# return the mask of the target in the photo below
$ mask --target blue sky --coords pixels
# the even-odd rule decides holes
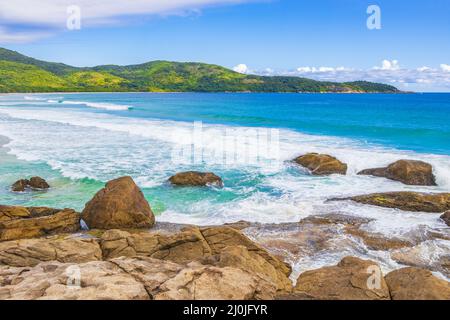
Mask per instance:
[[[391,83],[403,89],[426,91],[450,91],[450,0],[423,1],[419,0],[381,0],[377,1],[351,0],[171,0],[169,6],[165,0],[135,0],[133,6],[126,0],[105,1],[87,0],[0,0],[0,45],[40,59],[63,62],[79,66],[91,66],[101,64],[134,64],[158,59],[182,61],[198,61],[218,64],[232,68],[241,64],[236,70],[249,73],[298,75],[323,80],[335,80],[340,81],[366,79]],[[78,4],[81,9],[81,30],[66,30],[67,15],[66,8],[68,4]],[[368,5],[378,5],[381,10],[381,30],[369,30],[366,25]]]

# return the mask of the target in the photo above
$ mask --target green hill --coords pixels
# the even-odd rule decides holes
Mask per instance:
[[[186,92],[190,91],[201,92],[363,92],[396,93],[400,92],[397,88],[384,84],[361,81],[340,83],[334,82],[324,82],[298,77],[272,77],[241,74],[220,66],[201,63],[187,63],[163,61],[155,61],[137,65],[124,66],[110,65],[99,66],[90,68],[79,68],[60,63],[47,62],[28,57],[14,51],[0,48],[0,92],[61,92],[68,91],[81,92],[85,91],[96,92],[106,91],[147,92]]]

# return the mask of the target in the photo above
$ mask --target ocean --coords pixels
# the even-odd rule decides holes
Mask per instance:
[[[0,204],[63,207],[82,210],[85,204],[108,180],[129,174],[142,189],[159,221],[201,224],[219,224],[241,220],[266,223],[295,222],[310,215],[336,212],[375,219],[366,226],[369,231],[400,237],[446,228],[438,214],[405,212],[346,202],[325,202],[329,198],[390,191],[450,192],[450,94],[330,94],[180,93],[89,93],[83,94],[16,94],[0,96]],[[431,163],[439,185],[431,187],[409,186],[382,178],[356,175],[362,169],[385,166],[399,159],[417,159]],[[312,176],[289,161],[309,151],[331,154],[349,165],[348,175]],[[173,188],[166,181],[174,173],[187,170],[213,171],[224,179],[224,188]],[[53,186],[48,192],[11,193],[9,187],[15,180],[35,175],[43,177]],[[202,157],[174,159],[174,150],[182,150],[196,133],[202,133]],[[450,253],[450,241],[440,240],[432,245],[433,249]],[[224,160],[223,154],[231,154],[232,160]]]

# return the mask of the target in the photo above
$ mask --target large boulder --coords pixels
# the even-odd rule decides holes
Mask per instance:
[[[427,163],[422,161],[408,160],[400,160],[393,163],[388,166],[389,167],[381,168],[365,169],[358,173],[360,175],[371,175],[380,177],[384,177],[392,180],[399,181],[405,184],[410,185],[418,185],[435,186],[436,184],[435,178],[432,171],[432,166]]]
[[[450,193],[424,193],[403,191],[405,192],[396,192],[376,193],[351,197],[330,199],[329,201],[351,200],[359,203],[403,210],[407,211],[420,212],[441,213],[450,210]]]
[[[446,281],[433,276],[430,271],[413,267],[408,267],[400,269],[391,272],[386,275],[385,279],[390,291],[393,300],[450,300],[450,283]]]
[[[29,179],[22,179],[15,182],[11,187],[12,191],[17,192],[22,192],[26,190],[27,188],[36,189],[41,189],[41,190],[50,188],[49,184],[42,178],[37,176]]]
[[[218,176],[211,172],[205,172],[190,171],[178,173],[173,176],[169,178],[169,182],[174,185],[181,186],[205,186],[210,185],[222,187],[223,183],[222,179]]]
[[[38,237],[51,234],[70,232],[77,232],[80,228],[80,214],[71,209],[66,209],[62,210],[40,207],[32,207],[28,208],[24,207],[0,206],[0,241],[13,240],[18,239]]]
[[[352,257],[345,257],[336,266],[326,267],[314,270],[307,271],[299,275],[294,291],[305,295],[314,299],[327,300],[386,300],[390,298],[388,287],[382,276],[381,271],[375,262]]]
[[[308,169],[314,175],[320,175],[341,174],[345,175],[347,171],[347,164],[343,163],[334,157],[324,154],[313,153],[309,153],[298,157],[292,161]]]
[[[292,285],[288,277],[291,271],[289,266],[253,242],[239,231],[228,227],[209,227],[205,228],[189,227],[179,232],[167,234],[157,233],[131,233],[119,230],[108,230],[101,237],[100,241],[104,259],[123,257],[146,256],[158,259],[171,261],[177,263],[188,263],[195,261],[220,267],[233,267],[257,274],[275,286],[276,290],[285,292],[290,291]]]
[[[155,219],[152,211],[142,192],[131,177],[126,176],[108,182],[105,187],[98,192],[86,205],[82,213],[82,218],[90,228],[104,229],[125,228],[148,228],[154,225]]]
[[[440,216],[440,220],[441,218],[449,227],[450,225],[450,211],[448,211],[446,212]]]

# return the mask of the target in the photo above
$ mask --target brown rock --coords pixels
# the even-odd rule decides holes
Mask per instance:
[[[446,212],[439,217],[442,219],[449,227],[450,225],[450,211],[448,211]]]
[[[163,283],[160,287],[161,293],[155,295],[155,300],[266,300],[275,298],[275,287],[258,276],[236,268],[228,267],[221,268],[208,266],[197,267],[184,269],[174,277]]]
[[[221,187],[223,186],[223,182],[220,177],[211,172],[205,172],[189,171],[187,172],[182,172],[175,175],[169,178],[169,182],[174,185],[181,186],[202,186],[213,185]]]
[[[350,300],[386,300],[390,298],[389,291],[377,264],[373,261],[360,259],[353,257],[346,257],[341,260],[337,266],[325,267],[319,269],[303,272],[299,277],[295,289],[295,293],[302,293],[315,299]],[[373,270],[379,270],[375,272],[379,274],[378,284],[369,277],[376,278]]]
[[[53,261],[78,263],[96,260],[101,260],[102,254],[99,244],[94,239],[75,239],[41,238],[39,239],[28,239],[0,242],[0,265],[5,265],[17,267],[23,267],[34,266],[42,262]]]
[[[276,268],[257,253],[250,251],[244,246],[228,246],[222,250],[219,254],[203,261],[203,262],[220,267],[234,267],[259,276],[276,287],[277,291],[286,293],[292,291],[292,284],[288,277],[281,270]]]
[[[7,207],[3,206],[3,210],[0,208],[0,241],[37,237],[52,234],[68,232],[74,232],[80,230],[80,214],[71,209],[58,210],[55,214],[53,209],[47,208],[47,212],[41,207],[38,211],[34,208],[14,207]],[[49,215],[45,215],[42,213],[53,213]]]
[[[17,192],[21,192],[25,191],[25,190],[28,186],[29,182],[30,181],[26,179],[22,179],[17,181],[11,186],[12,191]]]
[[[29,181],[29,183],[28,183],[31,188],[40,189],[47,189],[50,187],[48,183],[43,179],[40,177],[32,177]]]
[[[65,264],[57,262],[50,262],[42,263],[32,268],[22,268],[0,267],[0,281],[3,285],[0,288],[0,299],[28,300],[147,300],[150,298],[143,284],[127,273],[115,264],[107,261],[94,261],[81,264]]]
[[[385,177],[389,179],[399,181],[405,184],[410,185],[420,185],[435,186],[436,184],[435,178],[432,172],[432,166],[427,163],[422,161],[406,160],[399,160],[385,168],[381,168],[367,169],[360,172],[357,174],[364,175],[372,175],[380,177]]]
[[[450,300],[450,283],[446,281],[433,276],[431,272],[427,270],[412,267],[408,267],[397,270],[391,272],[386,275],[385,279],[390,291],[393,300]]]
[[[379,250],[386,251],[401,248],[409,247],[414,246],[412,242],[394,237],[395,238],[387,238],[381,234],[367,232],[361,229],[352,227],[347,227],[344,229],[347,234],[361,238],[364,243],[369,249],[374,250]]]
[[[15,182],[12,186],[12,191],[17,192],[22,192],[26,190],[27,188],[38,189],[47,189],[51,187],[49,185],[43,178],[39,177],[33,177],[30,179],[22,179]]]
[[[310,170],[313,175],[322,175],[337,174],[341,174],[345,175],[347,170],[347,165],[343,163],[334,157],[324,154],[310,153],[305,155],[297,157],[293,161],[302,166]]]
[[[450,193],[421,193],[404,191],[406,192],[398,192],[376,193],[346,198],[334,199],[330,199],[330,201],[343,200],[352,200],[359,203],[373,205],[390,208],[394,208],[407,211],[422,212],[439,213],[450,210]]]
[[[154,225],[155,219],[152,211],[142,192],[131,177],[123,177],[108,182],[105,187],[98,192],[86,205],[82,213],[82,218],[90,228],[106,229],[123,228],[148,228]]]

